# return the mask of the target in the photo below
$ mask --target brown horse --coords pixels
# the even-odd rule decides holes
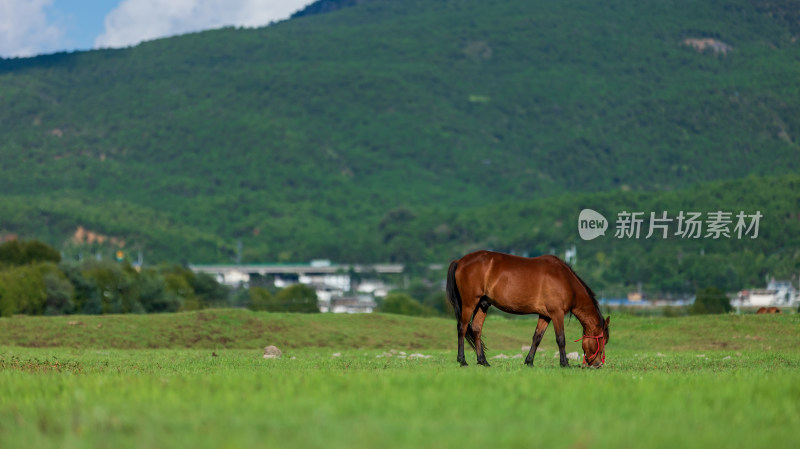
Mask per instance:
[[[783,312],[777,307],[762,307],[757,310],[756,314],[779,314]]]
[[[609,338],[609,318],[603,319],[594,293],[577,275],[570,266],[555,256],[545,255],[534,259],[487,251],[479,251],[466,255],[450,264],[447,277],[447,296],[454,310],[457,322],[458,344],[457,361],[465,367],[464,342],[465,337],[476,352],[478,364],[489,366],[485,356],[485,347],[481,338],[482,327],[490,305],[511,314],[539,314],[539,319],[525,364],[532,366],[535,353],[550,322],[553,321],[560,355],[560,364],[564,367],[568,366],[565,347],[564,318],[570,311],[583,326],[582,346],[584,353],[584,363],[591,367],[600,368],[605,360],[605,346]]]

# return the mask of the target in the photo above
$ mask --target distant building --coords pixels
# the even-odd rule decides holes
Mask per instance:
[[[646,301],[642,301],[641,299],[636,301],[632,301],[626,297],[627,298],[599,298],[598,302],[600,305],[612,307],[629,306],[649,306],[649,303]]]
[[[745,290],[740,293],[737,299],[739,305],[756,307],[769,306],[785,306],[792,305],[800,300],[798,293],[791,281],[785,280],[775,280],[773,277],[767,284],[766,289],[754,289],[749,291]]]
[[[370,294],[376,297],[386,297],[391,287],[381,280],[361,280],[357,285],[355,289],[357,292],[362,293]]]
[[[351,296],[335,297],[331,298],[330,303],[328,307],[323,306],[319,307],[321,312],[344,313],[372,313],[378,305],[370,295],[359,295],[357,296]]]
[[[215,277],[219,282],[229,285],[246,287],[253,276],[272,276],[278,286],[290,285],[297,282],[306,283],[331,283],[345,290],[350,290],[350,273],[358,273],[363,275],[372,274],[402,274],[405,266],[401,264],[334,264],[327,260],[315,260],[310,263],[282,264],[234,264],[188,265],[192,271],[206,273]]]
[[[627,297],[628,301],[633,302],[641,302],[643,299],[643,295],[642,293],[637,291],[638,292],[628,292]]]
[[[351,277],[347,274],[305,274],[298,277],[299,283],[313,286],[320,285],[343,291],[349,291],[351,288]]]
[[[220,282],[228,285],[247,288],[255,278],[260,282],[272,282],[275,287],[284,288],[297,283],[308,285],[316,291],[320,311],[338,313],[371,313],[377,306],[374,298],[386,296],[391,287],[382,280],[365,277],[376,275],[398,275],[403,273],[405,267],[401,264],[349,264],[337,265],[328,260],[318,259],[306,264],[256,264],[244,265],[240,264],[228,265],[189,265],[193,271],[210,274]],[[344,296],[351,291],[357,292],[357,296]],[[357,282],[352,278],[357,273]]]
[[[751,306],[771,306],[777,302],[777,291],[769,289],[754,289],[749,292],[749,298],[744,299],[745,304]]]
[[[766,289],[775,291],[775,297],[777,304],[774,305],[787,305],[795,301],[797,293],[791,281],[785,280],[775,280],[773,277],[768,284]]]

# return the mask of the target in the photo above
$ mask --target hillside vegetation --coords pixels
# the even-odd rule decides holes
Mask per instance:
[[[752,245],[721,243],[723,253],[752,251],[752,257],[783,257],[782,270],[796,269],[797,257],[782,251],[799,237],[791,218],[799,212],[793,174],[799,169],[800,97],[797,30],[790,2],[696,1],[671,4],[658,1],[567,2],[374,0],[367,2],[337,2],[346,7],[328,13],[307,15],[259,29],[225,29],[148,42],[129,49],[85,52],[0,61],[0,234],[44,239],[69,255],[119,245],[150,260],[205,262],[234,260],[237,240],[242,242],[244,261],[283,261],[327,257],[341,262],[392,260],[410,262],[447,260],[465,249],[484,246],[532,253],[564,248],[575,236],[565,218],[563,232],[529,216],[534,208],[549,211],[546,220],[557,221],[601,201],[645,207],[663,200],[673,208],[742,208],[763,207],[772,229]],[[677,190],[714,180],[750,177],[741,182],[742,203],[723,183],[709,186],[712,196],[703,201],[705,186],[681,194],[633,193]],[[644,259],[641,254],[622,258],[607,247],[592,254],[613,264]],[[75,238],[80,226],[105,239]],[[649,281],[634,275],[607,283]],[[606,191],[596,197],[568,194]]]
[[[600,296],[623,296],[641,283],[645,291],[687,296],[704,287],[715,286],[729,292],[744,288],[763,287],[767,277],[790,279],[800,267],[800,175],[786,175],[777,177],[750,177],[739,180],[710,182],[690,188],[666,192],[632,192],[576,193],[530,201],[511,201],[460,209],[426,206],[412,207],[400,206],[387,211],[377,224],[359,222],[361,233],[350,235],[342,228],[320,229],[320,238],[335,230],[337,239],[321,242],[317,254],[328,255],[338,261],[391,260],[407,262],[409,274],[444,279],[444,271],[428,273],[420,262],[437,262],[446,266],[452,260],[477,249],[489,249],[531,256],[553,253],[563,257],[565,249],[575,246],[578,258],[570,262]],[[122,202],[93,204],[81,209],[76,202],[52,199],[35,204],[22,197],[7,197],[0,207],[4,222],[20,228],[33,229],[41,226],[43,219],[53,229],[60,224],[80,220],[95,229],[109,222],[110,235],[141,235],[134,213]],[[151,216],[146,251],[180,249],[182,261],[205,248],[211,250],[218,238],[209,233],[194,232],[178,233],[189,226]],[[578,231],[578,214],[585,208],[597,210],[609,221],[606,235],[590,241],[581,240]],[[625,211],[644,213],[639,238],[615,238],[617,215]],[[681,212],[702,212],[703,227],[700,238],[684,238],[677,234],[677,216]],[[730,212],[729,236],[709,237],[706,222],[709,212]],[[735,228],[740,211],[750,215],[761,213],[757,238],[752,231],[739,237]],[[666,211],[670,220],[667,239],[658,230],[648,239],[650,212],[659,217]],[[103,249],[100,243],[77,245],[68,239],[63,247],[67,257],[88,256],[87,251]],[[298,241],[296,249],[305,248],[309,258],[314,257],[314,241]],[[287,240],[297,239],[290,228],[282,230]],[[245,249],[245,260],[252,260],[255,256]],[[414,296],[421,301],[426,293]],[[93,215],[83,215],[81,211],[91,211]],[[135,259],[135,251],[127,253]]]
[[[438,238],[449,239],[445,246],[463,252],[480,248],[490,248],[533,256],[554,252],[561,256],[573,244],[578,256],[572,263],[578,273],[602,296],[623,296],[640,284],[650,293],[691,293],[702,287],[715,286],[729,292],[745,288],[764,287],[767,278],[792,279],[800,269],[800,178],[795,174],[781,177],[755,178],[707,183],[683,190],[668,192],[611,192],[591,194],[575,194],[524,203],[504,203],[468,211],[437,221],[427,221],[425,213],[401,226],[418,233],[410,235],[402,233],[399,237],[412,249],[411,242],[421,241],[433,248]],[[609,222],[605,235],[589,241],[582,240],[578,233],[578,215],[585,207],[600,212]],[[626,212],[641,212],[642,225],[638,237],[617,236],[619,214]],[[679,234],[679,213],[701,213],[702,228],[697,239]],[[758,234],[736,231],[737,215],[742,212],[748,216],[760,213]],[[709,213],[729,213],[728,234],[710,234]],[[657,227],[649,237],[651,213],[658,219],[666,212],[668,220],[667,238]],[[744,224],[752,225],[749,217]]]

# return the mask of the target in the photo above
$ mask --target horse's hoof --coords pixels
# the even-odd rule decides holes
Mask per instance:
[[[459,361],[461,367],[465,367],[469,365],[468,364],[466,361]]]
[[[526,365],[530,367],[533,367],[533,361],[527,361],[527,360],[523,363]]]
[[[486,367],[490,367],[491,365],[486,361],[481,361],[483,362],[478,362],[478,364]]]

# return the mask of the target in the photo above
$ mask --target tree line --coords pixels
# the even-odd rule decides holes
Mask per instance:
[[[318,312],[316,292],[309,287],[300,284],[271,291],[262,287],[236,289],[219,283],[211,274],[195,273],[183,266],[172,264],[162,264],[151,267],[137,267],[126,261],[89,259],[79,260],[64,260],[56,249],[38,240],[22,241],[16,239],[0,244],[0,316],[10,316],[16,314],[40,315],[158,313],[198,310],[210,307],[247,307],[253,310],[292,312]]]
[[[0,245],[0,316],[9,316],[16,314],[45,315],[79,314],[138,313],[157,313],[200,309],[228,301],[229,293],[228,288],[218,283],[213,277],[203,274],[196,274],[186,268],[176,265],[164,265],[137,268],[129,263],[91,258],[79,261],[63,260],[57,250],[37,240],[25,241],[11,240]]]
[[[89,314],[160,313],[196,310],[211,307],[245,307],[255,311],[307,313],[318,313],[318,299],[314,288],[301,284],[295,284],[282,289],[260,283],[249,287],[236,289],[221,284],[208,274],[194,272],[181,266],[164,264],[153,267],[136,267],[126,262],[90,259],[79,261],[64,261],[57,250],[37,240],[26,241],[12,240],[0,245],[0,316],[10,316],[14,314],[43,315]],[[378,298],[378,312],[416,316],[451,316],[445,295],[438,284],[417,278],[407,288],[394,290],[384,298]],[[698,289],[695,304],[679,310],[672,308],[664,312],[665,317],[688,314],[726,313],[732,310],[728,297],[719,288],[711,286]]]

